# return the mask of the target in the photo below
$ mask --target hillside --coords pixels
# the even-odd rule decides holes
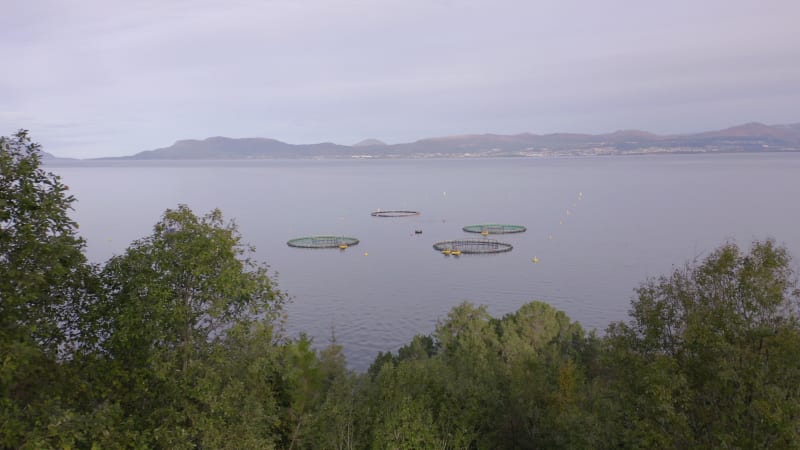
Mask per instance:
[[[766,125],[758,123],[749,123],[720,130],[682,135],[659,135],[639,130],[622,130],[600,135],[564,133],[538,135],[529,133],[511,135],[481,134],[428,138],[408,143],[386,144],[376,139],[368,139],[353,145],[340,145],[332,143],[291,144],[268,138],[240,138],[213,137],[202,140],[181,140],[168,147],[141,152],[125,159],[201,160],[295,158],[347,158],[351,157],[392,158],[519,156],[623,155],[627,154],[783,151],[800,151],[800,124],[780,125]]]

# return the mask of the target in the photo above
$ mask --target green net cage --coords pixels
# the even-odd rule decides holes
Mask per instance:
[[[434,249],[446,254],[478,254],[499,253],[511,251],[514,247],[510,244],[491,239],[461,239],[459,240],[450,240],[437,242],[433,246]]]
[[[290,240],[286,243],[291,247],[304,248],[345,248],[356,245],[360,242],[358,239],[352,237],[325,235],[321,235],[319,236],[311,236],[298,238]]]
[[[518,233],[526,231],[526,227],[521,225],[501,224],[477,224],[475,225],[469,225],[462,228],[465,232],[477,233],[486,235],[487,234],[503,234]]]

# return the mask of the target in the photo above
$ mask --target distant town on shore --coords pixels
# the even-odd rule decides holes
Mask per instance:
[[[679,135],[660,135],[638,130],[624,130],[598,135],[570,133],[538,134],[525,133],[512,135],[480,134],[428,138],[409,143],[387,144],[377,139],[368,139],[352,145],[344,145],[327,142],[311,144],[291,144],[268,138],[242,138],[212,137],[201,140],[181,140],[168,147],[145,151],[129,156],[101,159],[134,160],[225,160],[260,159],[424,158],[538,157],[633,155],[676,153],[712,153],[800,151],[800,123],[783,125],[766,125],[759,123],[749,123],[721,130]]]

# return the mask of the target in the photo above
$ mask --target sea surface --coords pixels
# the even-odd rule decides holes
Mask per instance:
[[[289,293],[287,332],[293,336],[305,331],[323,346],[333,337],[344,347],[350,367],[364,371],[379,351],[395,350],[417,334],[430,334],[453,306],[465,301],[486,305],[493,315],[509,314],[528,301],[542,300],[565,312],[589,330],[603,331],[611,321],[626,320],[634,289],[645,279],[667,273],[733,239],[745,248],[753,239],[775,238],[800,259],[800,153],[677,155],[544,159],[528,158],[420,160],[302,160],[158,162],[94,161],[48,163],[47,169],[59,174],[78,200],[73,213],[88,244],[88,258],[97,263],[122,252],[134,240],[148,235],[165,209],[186,203],[199,215],[217,207],[238,224],[245,241],[256,246],[256,258],[269,264],[281,289]],[[431,248],[439,240],[481,236],[462,232],[462,226],[484,222],[526,225],[525,233],[490,236],[515,247],[504,254],[445,256]],[[286,246],[291,238],[323,234],[358,237],[361,243],[348,249],[308,250]],[[374,218],[369,213],[376,210],[419,210],[420,216],[404,218]]]

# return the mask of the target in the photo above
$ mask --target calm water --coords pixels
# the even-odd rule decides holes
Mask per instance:
[[[148,235],[164,209],[184,202],[200,214],[216,206],[237,222],[246,241],[257,246],[257,256],[277,271],[278,284],[295,299],[289,307],[288,332],[306,331],[320,343],[326,343],[333,330],[352,367],[365,370],[378,351],[394,350],[418,333],[430,333],[451,307],[463,301],[486,304],[494,315],[505,314],[534,299],[549,302],[589,329],[602,330],[612,321],[625,319],[634,288],[646,277],[660,275],[732,238],[746,246],[751,240],[774,237],[800,259],[800,154],[686,155],[558,159],[401,160],[113,163],[88,162],[48,166],[62,177],[78,200],[74,215],[88,244],[88,258],[99,263],[123,251],[132,240]],[[462,225],[493,222],[526,225],[527,233],[499,237],[515,246],[509,254],[446,257],[432,250],[434,241],[466,237]],[[345,251],[292,249],[285,244],[291,238],[316,234],[338,234],[358,237],[362,243]],[[392,219],[370,217],[369,212],[378,209],[418,209],[422,216]]]

